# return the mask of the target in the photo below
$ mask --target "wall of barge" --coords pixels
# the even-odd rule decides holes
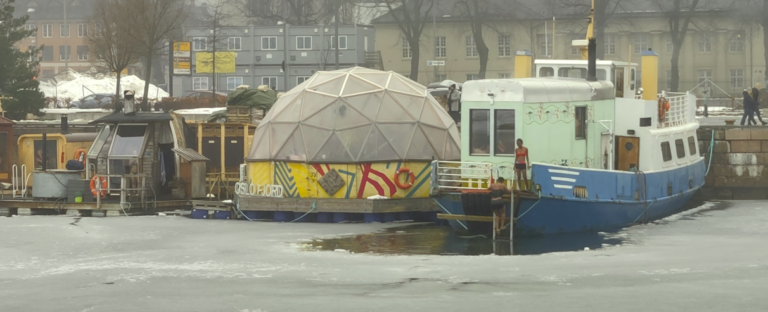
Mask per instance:
[[[711,158],[711,167],[705,179],[705,185],[701,192],[704,197],[710,199],[768,199],[768,153],[768,127],[714,126],[703,126],[698,129],[699,148],[707,163],[710,161],[709,147],[714,134],[714,147]]]
[[[430,189],[431,164],[427,162],[392,162],[348,164],[312,164],[289,162],[247,162],[249,182],[256,185],[281,185],[284,190],[284,198],[365,198],[375,195],[385,196],[391,198],[428,198]],[[334,169],[344,181],[344,185],[339,190],[332,194],[328,194],[320,185],[318,180]],[[395,174],[401,168],[408,168],[413,172],[415,179],[412,187],[404,189],[399,188],[394,182]],[[402,184],[406,182],[406,174],[402,173],[399,178]]]

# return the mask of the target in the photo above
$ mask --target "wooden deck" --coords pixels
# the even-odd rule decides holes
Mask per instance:
[[[96,202],[78,203],[74,203],[62,201],[43,201],[28,199],[24,200],[20,199],[6,199],[0,201],[0,216],[19,215],[55,214],[64,213],[73,214],[76,212],[83,215],[98,215],[102,214],[106,216],[129,215],[136,215],[153,214],[157,212],[170,211],[180,209],[188,209],[192,206],[189,200],[165,200],[154,202],[148,202],[146,209],[139,203],[134,203],[121,207],[119,201],[105,201],[101,203],[101,208],[99,209]]]
[[[309,198],[281,198],[250,196],[244,196],[240,195],[235,201],[240,200],[239,209],[243,211],[276,211],[309,212],[315,204],[314,212],[347,213],[382,213],[405,212],[430,212],[439,210],[434,201],[430,198],[392,199],[373,200],[365,199]]]

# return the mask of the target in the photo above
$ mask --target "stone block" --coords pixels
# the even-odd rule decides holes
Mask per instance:
[[[714,131],[715,140],[725,140],[725,130],[723,129],[718,129]]]
[[[750,189],[738,188],[733,190],[733,200],[749,200],[766,199],[766,190],[762,189]]]
[[[768,141],[761,141],[761,151],[765,153],[768,152]]]
[[[718,199],[733,199],[733,193],[731,190],[727,189],[713,189],[714,193],[714,196]]]
[[[116,217],[123,216],[122,212],[121,211],[109,210],[107,211],[106,212],[106,217]]]
[[[705,178],[705,185],[710,187],[715,185],[715,180],[717,176],[715,176],[711,171]]]
[[[67,209],[66,211],[66,215],[69,216],[81,216],[79,210],[75,209]]]
[[[727,163],[731,165],[758,165],[758,156],[759,154],[761,159],[763,154],[759,153],[728,153],[728,158]]]
[[[105,211],[101,210],[102,211],[93,211],[92,213],[92,217],[105,217]]]
[[[731,128],[733,129],[726,129],[725,132],[725,139],[730,141],[731,140],[747,140],[751,139],[751,133],[749,129]]]
[[[729,160],[729,153],[713,153],[712,155],[712,159],[711,164],[714,165],[726,165],[730,163]],[[706,161],[709,162],[709,154],[707,153],[708,154],[704,155]]]
[[[759,153],[763,150],[760,141],[737,140],[738,141],[730,141],[730,153]]]
[[[33,213],[31,208],[18,208],[17,213],[17,215],[22,216],[31,216]]]
[[[715,165],[713,164],[710,169],[712,173],[716,176],[721,177],[730,177],[735,176],[729,165]]]
[[[10,208],[0,208],[0,217],[7,217],[11,216],[11,212]]]
[[[750,135],[752,140],[768,140],[768,128],[760,127],[756,128],[750,129]]]
[[[714,148],[714,153],[729,153],[730,151],[730,143],[727,141],[715,141]]]
[[[702,141],[710,141],[712,136],[712,131],[709,129],[700,129],[697,132],[698,139]]]
[[[734,178],[730,178],[723,176],[718,176],[715,180],[714,188],[715,187],[719,188],[726,187],[731,187],[735,184],[735,180]]]

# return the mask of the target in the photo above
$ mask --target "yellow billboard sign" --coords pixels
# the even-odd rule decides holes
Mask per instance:
[[[186,41],[182,42],[173,42],[173,65],[174,63],[173,74],[176,75],[185,75],[191,74],[190,69],[191,65],[190,58],[190,42]]]
[[[236,56],[235,52],[215,52],[216,73],[235,73]],[[209,52],[196,52],[196,73],[213,73],[213,53]]]

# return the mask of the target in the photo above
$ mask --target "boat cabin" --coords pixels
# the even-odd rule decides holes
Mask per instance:
[[[634,99],[638,92],[640,79],[638,74],[637,63],[631,63],[618,61],[600,60],[596,60],[596,76],[599,81],[611,81],[615,88],[615,98],[630,98]],[[534,61],[536,77],[567,78],[571,78],[586,79],[588,62],[587,60],[564,60],[538,59]]]

